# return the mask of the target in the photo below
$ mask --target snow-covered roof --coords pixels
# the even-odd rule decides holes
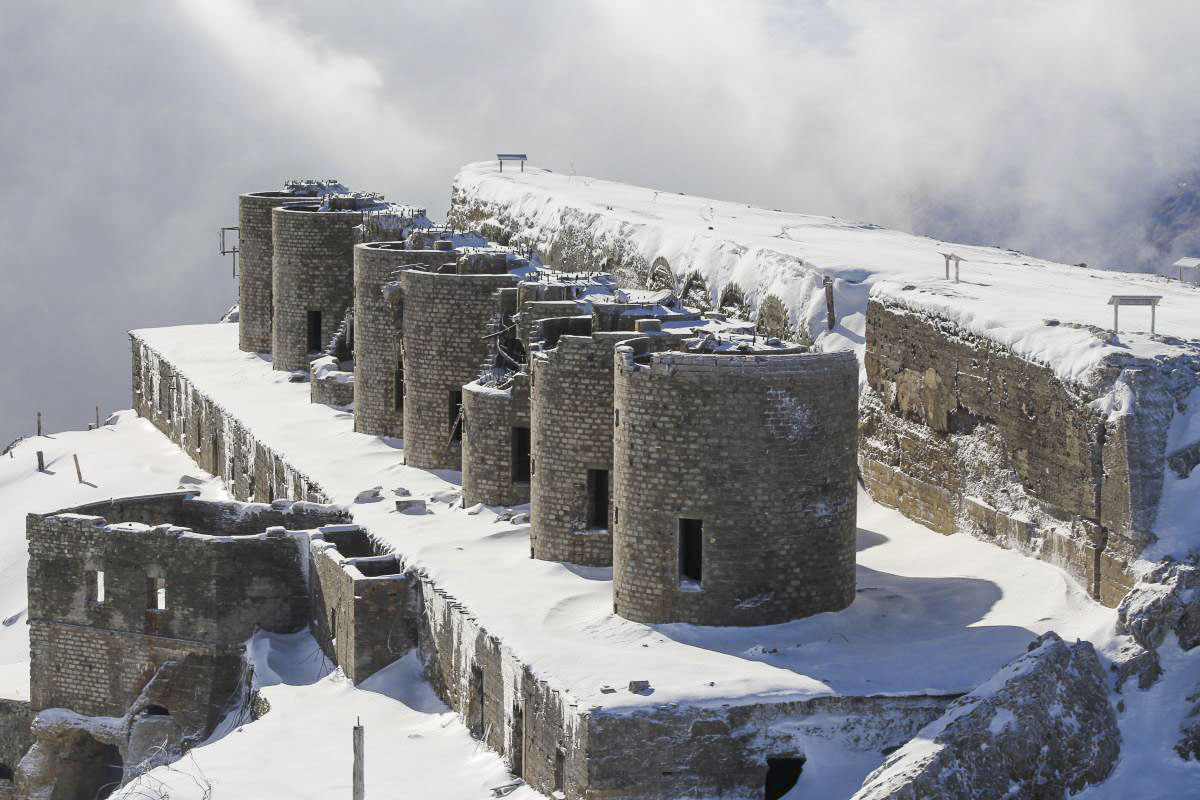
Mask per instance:
[[[584,231],[598,244],[623,242],[637,250],[648,265],[665,258],[677,278],[698,270],[712,294],[735,281],[754,309],[771,293],[781,299],[793,326],[804,326],[821,349],[862,349],[867,301],[872,296],[909,308],[944,316],[969,332],[995,340],[1021,355],[1050,366],[1063,380],[1080,381],[1107,355],[1121,353],[1145,357],[1178,355],[1200,350],[1200,289],[1168,278],[1061,264],[1032,257],[1014,250],[944,242],[861,222],[786,212],[565,174],[527,166],[524,172],[499,172],[495,161],[467,164],[455,177],[455,197],[494,217],[499,227],[519,227],[530,242],[551,242],[561,230]],[[1157,313],[1157,337],[1124,329],[1116,342],[1075,325],[1047,324],[1047,320],[1108,328],[1110,295],[1162,294]],[[827,331],[823,280],[831,278],[838,325]],[[945,251],[961,256],[960,282],[945,278]]]

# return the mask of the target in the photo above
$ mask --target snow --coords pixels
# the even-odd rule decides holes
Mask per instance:
[[[1180,354],[1189,348],[1149,337],[1148,315],[1127,308],[1118,344],[1100,340],[1088,328],[1045,324],[1049,320],[1106,328],[1112,323],[1108,298],[1115,294],[1150,294],[1163,296],[1157,310],[1157,333],[1189,340],[1200,339],[1200,288],[1162,277],[1085,268],[1044,261],[1011,250],[949,243],[852,221],[767,210],[741,204],[556,173],[528,166],[524,173],[499,173],[493,161],[465,165],[455,178],[456,197],[481,204],[487,213],[511,215],[525,231],[520,241],[547,243],[564,227],[587,231],[598,241],[628,240],[649,264],[664,257],[679,278],[692,269],[699,270],[713,295],[732,280],[740,285],[754,308],[771,292],[781,298],[793,325],[803,323],[823,349],[862,349],[863,316],[869,294],[911,310],[939,314],[969,331],[1007,346],[1020,355],[1050,366],[1063,381],[1081,381],[1107,355],[1121,353],[1143,357]],[[823,277],[832,278],[839,325],[826,332]],[[960,283],[945,279],[943,251],[963,256]]]
[[[860,495],[859,599],[846,611],[758,629],[636,624],[612,614],[610,572],[529,559],[527,525],[500,519],[503,509],[486,508],[474,514],[451,504],[431,504],[426,515],[398,515],[388,502],[353,505],[354,518],[470,611],[512,654],[586,707],[599,706],[614,712],[671,702],[716,705],[731,702],[795,700],[830,694],[893,694],[968,691],[1013,657],[1036,635],[1053,628],[1066,638],[1102,636],[1113,625],[1114,613],[1093,603],[1061,570],[960,534],[944,538]],[[208,324],[136,332],[163,357],[183,368],[196,389],[212,398],[297,469],[318,482],[334,502],[350,504],[361,491],[376,486],[403,486],[418,498],[458,489],[459,473],[404,467],[400,441],[354,433],[349,415],[309,402],[306,385],[293,384],[259,357],[237,350],[236,330]],[[648,679],[655,688],[653,696],[602,693],[603,686],[623,686],[633,679]],[[745,652],[762,644],[763,654],[747,658]]]
[[[462,800],[492,796],[489,789],[514,782],[498,755],[479,744],[425,681],[415,651],[355,687],[323,654],[310,634],[303,632],[289,635],[258,634],[248,643],[247,652],[254,667],[255,683],[272,710],[253,723],[233,720],[226,735],[195,748],[185,760],[153,770],[112,796],[119,798],[168,796],[147,789],[165,790],[173,800],[204,800],[208,786],[215,797],[285,798],[299,800],[351,796],[352,728],[359,721],[364,727],[365,790],[368,797],[402,796]],[[507,796],[516,800],[530,800],[543,797],[523,784]]]

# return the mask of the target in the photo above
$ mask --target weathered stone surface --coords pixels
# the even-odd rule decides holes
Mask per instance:
[[[1181,724],[1180,736],[1175,746],[1176,752],[1184,759],[1200,761],[1200,682],[1186,698],[1187,702],[1192,704],[1191,709]]]
[[[530,384],[528,372],[513,373],[503,387],[485,386],[473,381],[463,387],[463,503],[469,506],[481,503],[492,505],[521,505],[530,501],[529,449],[530,437]],[[519,439],[525,443],[525,453],[518,452]],[[517,463],[523,457],[525,462]]]
[[[924,798],[1011,798],[1061,798],[1104,780],[1111,772],[1120,750],[1120,737],[1100,662],[1089,642],[1066,643],[1051,631],[1031,644],[1030,651],[1008,664],[987,682],[951,705],[945,714],[920,731],[914,739],[887,758],[884,764],[869,776],[852,800],[920,800]]]
[[[855,592],[857,361],[852,353],[743,355],[707,355],[661,352],[637,358],[634,348],[640,339],[616,350],[614,462],[614,609],[623,617],[648,623],[683,622],[704,625],[767,625],[850,605]],[[681,543],[684,520],[699,521],[701,582],[685,576]]]

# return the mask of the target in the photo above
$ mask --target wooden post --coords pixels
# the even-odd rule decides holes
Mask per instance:
[[[73,454],[74,462],[77,474],[77,479],[79,483],[84,483],[81,472],[80,463],[77,454]]]
[[[39,472],[43,472],[45,469],[44,460],[44,456],[43,451],[37,451],[36,456],[37,454],[38,470]]]
[[[957,258],[954,262],[954,271],[955,273],[954,278],[954,282],[959,284],[959,266],[960,262]]]
[[[364,730],[359,717],[353,729],[353,791],[352,800],[364,800],[365,796],[364,777]]]
[[[827,307],[827,329],[832,330],[835,326],[836,319],[833,290],[833,282],[831,278],[825,277],[824,282],[825,299]]]
[[[97,430],[100,426],[100,419],[99,408],[97,405],[95,408],[95,420]]]
[[[1152,304],[1151,307],[1151,329],[1150,333],[1155,335],[1156,306]]]
[[[1119,305],[1118,301],[1113,303],[1114,311],[1114,325],[1113,329],[1114,333],[1119,333],[1118,316]]]
[[[42,414],[39,410],[37,413],[37,436],[42,436]]]

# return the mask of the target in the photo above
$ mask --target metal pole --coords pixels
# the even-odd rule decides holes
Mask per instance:
[[[364,779],[364,730],[359,717],[353,729],[353,800],[364,800],[365,796]]]
[[[959,264],[960,264],[959,260],[955,260],[954,265],[955,273],[955,277],[954,279],[955,283],[959,283]]]
[[[1155,334],[1156,309],[1156,305],[1151,305],[1151,335]]]
[[[1114,325],[1113,329],[1114,333],[1119,333],[1118,317],[1119,303],[1114,302]]]

